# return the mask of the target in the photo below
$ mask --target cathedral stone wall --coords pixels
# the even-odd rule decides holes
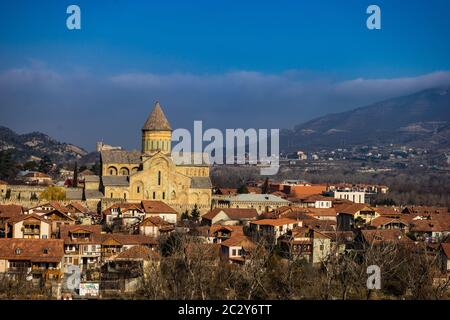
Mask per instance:
[[[171,157],[171,127],[158,103],[142,128],[142,152],[117,150],[107,150],[101,152],[102,170],[102,176],[117,176],[118,180],[104,179],[101,187],[105,200],[102,200],[102,208],[106,202],[122,201],[137,202],[143,200],[157,200],[164,201],[179,212],[190,210],[196,205],[202,213],[208,211],[211,206],[211,183],[209,179],[210,169],[208,164],[176,165]]]

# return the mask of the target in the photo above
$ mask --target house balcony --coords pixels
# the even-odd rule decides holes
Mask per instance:
[[[23,266],[19,267],[9,267],[8,269],[8,273],[19,274],[26,274],[30,272],[32,270],[31,267]]]
[[[40,231],[41,230],[37,229],[24,228],[23,230],[23,234],[26,235],[40,235]]]
[[[80,254],[79,250],[64,250],[64,254],[67,255],[78,255]]]
[[[77,243],[80,243],[87,242],[91,241],[91,238],[89,237],[76,237],[72,236],[71,239],[73,241]]]
[[[86,257],[98,257],[103,253],[99,251],[87,251],[89,252],[85,252],[81,253],[81,256]]]

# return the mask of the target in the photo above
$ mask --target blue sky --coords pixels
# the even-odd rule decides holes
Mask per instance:
[[[233,128],[237,127],[278,128],[289,127],[326,113],[343,111],[379,100],[416,91],[432,86],[450,84],[450,54],[450,2],[445,0],[389,1],[342,0],[302,1],[127,1],[119,0],[27,1],[17,0],[0,4],[0,123],[20,132],[41,131],[61,140],[78,144],[92,150],[97,139],[131,148],[139,146],[139,130],[155,100],[160,100],[174,127],[191,127],[194,120],[204,120],[206,127]],[[382,14],[382,30],[371,31],[366,28],[366,7],[371,4],[379,4]],[[69,31],[65,25],[67,7],[72,3],[81,7],[82,31]],[[76,132],[82,121],[85,130]]]

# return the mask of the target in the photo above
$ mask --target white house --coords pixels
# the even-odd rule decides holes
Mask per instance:
[[[351,201],[355,203],[357,203],[361,204],[365,203],[366,192],[360,191],[355,191],[349,190],[351,191],[343,190],[337,190],[333,191],[333,197],[337,199],[343,199]]]
[[[51,222],[46,219],[35,214],[30,215],[19,215],[12,218],[8,220],[8,224],[10,224],[12,228],[12,238],[37,239],[51,239]]]
[[[287,233],[292,230],[300,224],[297,220],[286,218],[280,218],[278,219],[266,219],[258,220],[250,222],[249,228],[251,233],[258,238],[265,237],[271,242],[276,243],[279,238]]]
[[[245,263],[250,257],[251,250],[255,250],[256,246],[251,240],[251,239],[245,236],[234,236],[229,239],[222,242],[221,247],[220,256],[223,261],[227,261],[231,263]]]

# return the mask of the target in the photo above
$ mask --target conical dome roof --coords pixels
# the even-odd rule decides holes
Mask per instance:
[[[171,131],[171,127],[159,103],[160,102],[156,102],[153,110],[149,116],[142,129],[142,130],[147,131]]]

